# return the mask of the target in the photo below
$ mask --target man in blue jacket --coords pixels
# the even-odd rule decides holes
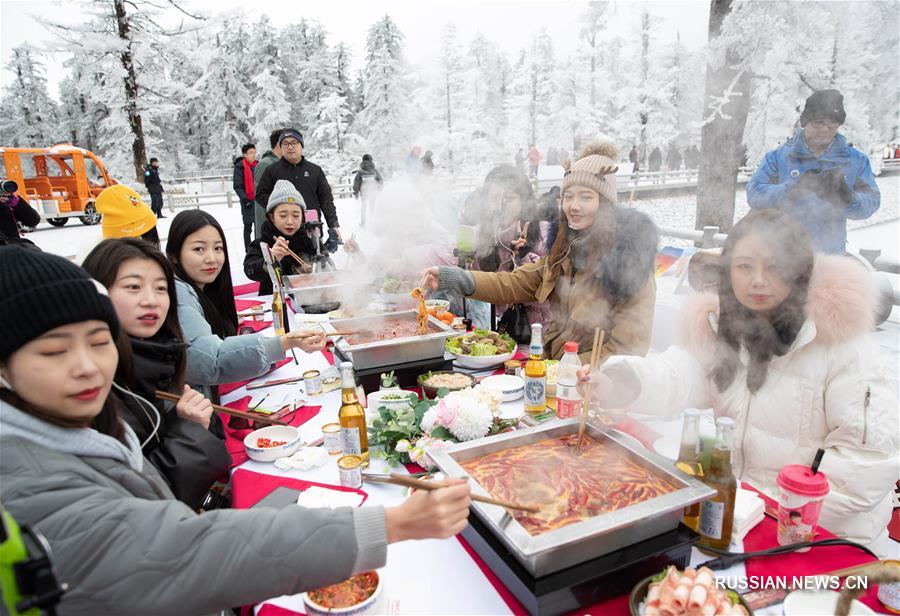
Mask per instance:
[[[837,90],[821,90],[813,93],[806,101],[800,120],[801,129],[783,145],[767,154],[747,186],[748,202],[751,208],[777,208],[799,220],[809,232],[815,251],[840,254],[845,252],[847,219],[861,220],[869,217],[880,207],[880,194],[867,157],[849,145],[844,136],[836,132],[846,118],[842,96]]]

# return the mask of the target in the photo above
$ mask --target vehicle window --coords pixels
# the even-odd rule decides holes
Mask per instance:
[[[85,166],[85,170],[89,183],[93,186],[106,187],[107,185],[103,176],[95,162],[89,158],[85,157],[84,160]]]

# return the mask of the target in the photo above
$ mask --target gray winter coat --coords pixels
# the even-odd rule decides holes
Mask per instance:
[[[191,387],[209,394],[211,386],[257,377],[265,373],[272,364],[284,358],[285,354],[281,348],[279,339],[261,334],[251,334],[229,337],[224,340],[213,333],[205,317],[197,293],[187,284],[176,278],[178,301],[178,315],[185,340],[188,344],[187,353],[186,381]]]
[[[317,510],[291,506],[285,509],[217,510],[199,515],[174,498],[158,472],[141,456],[139,442],[126,424],[125,444],[91,429],[66,429],[49,424],[0,402],[0,498],[18,522],[30,524],[47,537],[60,580],[70,584],[57,612],[62,615],[200,615],[335,583],[356,573],[385,565],[387,539],[383,509],[375,506],[356,509]]]

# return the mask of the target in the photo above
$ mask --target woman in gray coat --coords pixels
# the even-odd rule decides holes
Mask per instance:
[[[452,480],[435,492],[418,491],[398,507],[320,510],[295,507],[241,511],[217,510],[199,515],[173,497],[161,475],[144,458],[133,430],[118,418],[111,387],[118,362],[116,313],[104,289],[68,260],[13,246],[0,248],[0,372],[0,483],[4,507],[21,523],[29,524],[47,537],[59,578],[69,586],[57,610],[62,615],[102,615],[215,614],[232,607],[332,584],[385,563],[387,543],[403,540],[448,537],[464,529],[470,500],[468,486],[461,480]]]
[[[185,210],[175,217],[169,230],[166,253],[177,274],[178,315],[187,345],[186,383],[217,401],[216,385],[256,377],[267,372],[272,364],[282,359],[288,349],[299,348],[309,353],[322,349],[325,341],[324,333],[305,330],[293,331],[281,336],[268,337],[261,334],[237,335],[237,321],[226,241],[223,230],[213,216],[201,210]]]

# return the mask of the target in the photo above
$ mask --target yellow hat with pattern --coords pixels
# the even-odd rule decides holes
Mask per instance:
[[[98,196],[95,204],[97,209],[102,215],[102,229],[104,238],[112,238],[139,237],[149,231],[156,226],[157,220],[149,206],[142,201],[139,194],[125,185],[117,184],[104,189]]]

